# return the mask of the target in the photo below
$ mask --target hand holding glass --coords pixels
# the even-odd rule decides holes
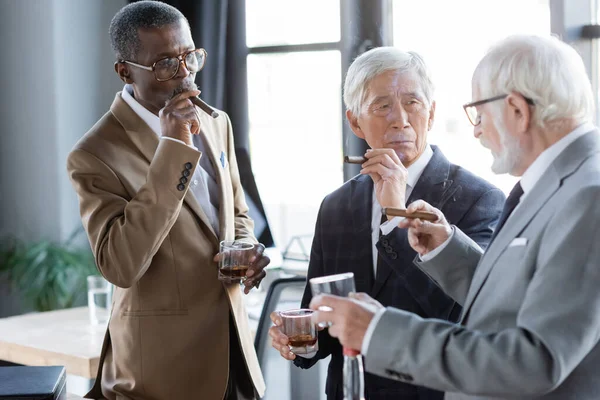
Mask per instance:
[[[219,280],[227,283],[242,282],[246,279],[246,273],[250,264],[250,260],[254,253],[253,251],[254,245],[249,243],[237,241],[222,241],[220,244],[220,256],[218,275]]]
[[[312,316],[313,310],[307,309],[297,309],[278,312],[282,320],[281,331],[288,337],[289,343],[290,351],[297,355],[311,355],[317,352],[318,348],[318,339],[316,326],[312,321]]]
[[[352,292],[356,291],[353,273],[343,273],[341,274],[332,275],[310,279],[310,284],[313,297],[314,297],[320,294],[330,294],[342,297],[347,297]],[[319,327],[324,328],[332,325],[331,323],[319,323]],[[333,311],[328,307],[319,307],[323,311]]]

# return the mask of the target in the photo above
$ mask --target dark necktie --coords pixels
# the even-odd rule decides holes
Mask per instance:
[[[495,237],[496,237],[508,218],[518,204],[520,199],[524,193],[519,181],[511,191],[506,201],[502,212],[491,239],[489,244],[491,244]]]
[[[381,265],[383,261],[378,253],[377,255],[377,264],[376,273],[374,276],[374,281],[378,280],[377,279],[377,275],[381,274]],[[380,241],[382,236],[383,236],[380,228],[381,224],[386,223],[384,222],[388,221],[386,214],[382,214],[379,227],[377,228],[379,233],[379,237]]]

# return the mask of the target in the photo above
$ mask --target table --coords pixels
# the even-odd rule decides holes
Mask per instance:
[[[102,344],[106,328],[105,326],[92,326],[89,321],[88,310],[87,306],[55,311],[27,314],[0,319],[0,359],[20,364],[41,366],[48,365],[65,365],[66,373],[90,379],[95,379],[98,368]]]

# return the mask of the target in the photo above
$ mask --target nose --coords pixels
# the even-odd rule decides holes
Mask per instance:
[[[184,60],[181,58],[177,61],[179,61],[179,67],[176,76],[179,78],[185,78],[190,75],[190,73],[185,64]]]
[[[390,118],[392,122],[392,126],[394,129],[401,130],[410,126],[408,119],[408,114],[405,109],[402,103],[399,101],[394,104],[392,112],[390,114]]]
[[[483,133],[481,128],[481,124],[477,124],[479,125],[473,127],[474,138],[475,137],[476,139],[480,139],[479,138],[482,134]]]

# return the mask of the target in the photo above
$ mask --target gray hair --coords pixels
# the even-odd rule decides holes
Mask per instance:
[[[359,115],[367,90],[368,86],[373,79],[385,72],[390,71],[408,72],[413,70],[417,75],[419,80],[428,106],[432,105],[434,88],[430,72],[421,56],[415,52],[406,52],[393,47],[379,47],[370,50],[358,56],[350,66],[347,73],[344,85],[344,93],[343,98],[347,109],[357,116]]]
[[[532,120],[534,125],[544,128],[549,123],[570,118],[579,124],[592,120],[595,107],[592,88],[582,59],[575,49],[553,36],[515,35],[502,40],[491,48],[475,69],[472,80],[473,91],[482,99],[505,93],[517,92],[533,101],[535,105]],[[498,105],[497,110],[503,105]]]
[[[159,1],[138,1],[127,5],[118,11],[110,23],[109,32],[112,48],[118,60],[125,60],[136,61],[137,55],[141,47],[138,35],[138,29],[143,28],[157,28],[172,24],[184,20],[189,27],[189,23],[183,14],[174,7]]]

